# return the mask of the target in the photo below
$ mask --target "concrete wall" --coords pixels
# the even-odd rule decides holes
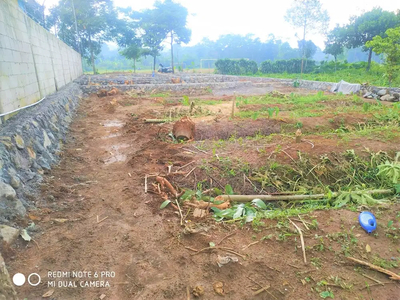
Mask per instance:
[[[81,58],[79,54],[31,19],[18,7],[17,1],[9,0],[0,0],[0,114],[8,112],[33,103],[46,96],[56,91],[82,74]],[[7,116],[4,119],[11,117]]]

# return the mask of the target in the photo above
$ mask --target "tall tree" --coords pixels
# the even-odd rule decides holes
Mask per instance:
[[[361,46],[363,47],[363,51],[368,52],[368,60],[367,71],[370,69],[372,53],[372,47],[365,46],[367,42],[372,40],[374,36],[379,36],[384,37],[386,29],[397,27],[400,23],[400,18],[393,12],[385,11],[378,7],[359,16],[353,16],[350,20],[350,24],[346,26],[346,46],[350,48],[356,48]]]
[[[372,48],[375,53],[379,54],[383,53],[385,56],[385,60],[384,64],[389,83],[390,86],[393,79],[397,76],[400,71],[400,27],[395,28],[391,28],[386,31],[386,38],[382,38],[381,36],[377,35],[370,41],[366,43],[366,47]]]
[[[344,48],[345,34],[345,30],[341,27],[339,25],[335,25],[337,26],[330,32],[329,33],[327,37],[327,41],[325,42],[325,46],[324,53],[334,56],[335,64],[335,70],[336,72],[336,68],[337,58],[338,56],[343,53]]]
[[[291,24],[295,27],[302,28],[303,32],[303,37],[302,39],[303,43],[302,56],[301,73],[303,73],[303,69],[305,54],[305,42],[307,33],[318,31],[319,32],[325,32],[328,26],[330,19],[327,10],[323,10],[321,4],[319,0],[295,0],[293,6],[287,10],[285,20]]]
[[[96,73],[95,63],[95,59],[101,50],[101,44],[105,41],[109,41],[113,39],[111,32],[117,22],[117,14],[114,9],[112,0],[61,0],[58,5],[50,10],[53,16],[51,19],[54,23],[50,25],[57,27],[57,33],[60,38],[69,45],[82,54],[83,57],[87,59],[88,63],[92,63],[93,73]]]
[[[183,43],[189,43],[191,36],[191,30],[186,27],[187,23],[188,10],[180,4],[176,3],[171,0],[165,0],[164,2],[156,1],[154,5],[155,7],[154,12],[157,24],[157,26],[160,26],[166,34],[165,38],[169,35],[170,42],[171,48],[171,63],[172,71],[174,72],[173,45],[174,42],[178,44]]]
[[[304,49],[304,57],[307,59],[309,59],[313,57],[317,50],[317,46],[310,40],[306,41],[300,40],[302,41],[298,41],[298,45],[299,49]]]

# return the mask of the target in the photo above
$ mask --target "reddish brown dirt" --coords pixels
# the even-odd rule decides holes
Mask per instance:
[[[104,293],[105,300],[144,299],[195,299],[191,292],[197,286],[204,286],[204,295],[199,299],[222,299],[214,291],[213,284],[223,282],[225,299],[321,299],[319,293],[330,289],[337,299],[374,299],[378,300],[399,299],[400,285],[392,282],[383,274],[357,266],[345,259],[345,253],[372,262],[378,257],[398,263],[399,242],[386,237],[387,220],[394,220],[394,227],[400,227],[397,215],[400,205],[391,206],[389,211],[374,209],[379,224],[376,235],[368,235],[359,226],[357,220],[358,213],[344,210],[317,211],[304,217],[307,222],[318,221],[318,229],[307,230],[300,222],[295,221],[304,231],[308,263],[304,266],[299,238],[292,226],[269,220],[264,221],[254,230],[249,226],[242,227],[227,223],[215,223],[212,219],[194,220],[190,213],[182,227],[178,213],[170,207],[160,211],[161,198],[156,195],[144,194],[144,174],[166,173],[170,164],[173,172],[191,161],[197,162],[180,170],[188,173],[205,158],[212,156],[211,151],[205,153],[193,146],[200,146],[199,142],[172,145],[167,136],[172,124],[145,124],[141,119],[163,115],[160,107],[154,99],[137,99],[128,106],[122,95],[114,97],[125,105],[109,104],[113,97],[99,98],[92,96],[82,102],[74,122],[59,165],[46,175],[36,202],[37,209],[30,211],[30,217],[38,227],[38,232],[33,237],[36,243],[19,242],[14,249],[9,249],[5,258],[11,274],[18,272],[40,274],[43,283],[36,287],[23,286],[17,289],[20,298],[30,300],[41,299],[43,294],[52,289],[49,285],[48,271],[114,271],[116,277],[99,279],[110,283],[110,288],[80,288],[79,281],[87,279],[66,278],[57,280],[78,282],[77,288],[55,288],[51,299],[98,299]],[[288,143],[287,152],[294,157],[297,149],[316,155],[330,151],[342,151],[350,146],[339,147],[337,138],[325,140],[308,137],[315,144],[313,149],[309,143],[294,144],[289,140],[282,139],[271,143]],[[221,247],[228,247],[239,253],[238,260],[218,268],[217,256],[233,255],[222,249],[208,250],[197,254],[190,249],[206,249],[211,241]],[[187,187],[201,180],[202,171],[197,168],[186,178],[182,175],[168,176],[169,180],[178,186]],[[233,156],[237,155],[248,161],[258,161],[257,145],[250,152],[237,154],[228,148],[222,150]],[[370,143],[372,149],[390,149],[393,145]],[[361,274],[366,274],[386,284],[381,286]],[[268,291],[253,295],[254,291],[269,285]],[[325,280],[330,286],[320,286],[316,283]],[[372,247],[370,254],[364,250],[367,244]],[[273,152],[273,146],[262,145]],[[150,177],[148,181],[150,188],[154,178]],[[399,268],[391,267],[392,271],[399,273]],[[282,160],[290,159],[281,152]],[[339,287],[344,283],[351,288]],[[366,282],[372,287],[366,289]]]

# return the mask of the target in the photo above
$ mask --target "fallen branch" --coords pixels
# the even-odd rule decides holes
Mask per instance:
[[[260,242],[258,241],[254,241],[256,242],[251,243],[248,245],[242,248],[242,251],[250,247],[251,246],[256,244]]]
[[[393,272],[380,267],[372,264],[368,262],[362,261],[352,257],[347,257],[347,259],[362,265],[367,266],[372,269],[390,276],[389,278],[393,280],[397,280],[400,281],[400,276]]]
[[[196,161],[191,161],[193,162],[190,162],[186,164],[185,165],[178,168],[177,170],[180,170],[191,164],[195,162]]]
[[[231,236],[235,235],[236,233],[237,232],[232,232],[234,233],[231,233],[222,238],[216,245],[218,245],[222,243],[222,241]]]
[[[147,123],[164,123],[169,121],[166,119],[145,119],[144,122]]]
[[[260,199],[266,201],[291,201],[308,200],[328,198],[326,194],[314,194],[312,195],[221,195],[216,197],[215,200],[219,201],[223,201],[244,202],[249,202],[255,199]],[[380,195],[389,194],[393,194],[394,191],[391,189],[385,189],[381,190],[377,190],[359,191],[354,191],[355,194],[382,194]],[[341,193],[335,192],[330,196],[334,198],[336,197]]]
[[[304,263],[307,264],[307,262],[305,250],[305,245],[303,235],[301,230],[293,221],[289,219],[290,222],[292,223],[299,233],[301,242],[302,249],[303,255]]]
[[[192,202],[185,202],[185,206],[186,205],[201,209],[208,209],[211,207],[215,207],[221,210],[222,210],[226,209],[230,207],[230,202],[228,201],[225,202],[220,204],[214,204],[209,202],[201,201],[194,201]]]
[[[198,167],[194,167],[192,170],[187,173],[184,177],[186,178]]]
[[[176,198],[178,194],[176,190],[168,180],[162,177],[158,176],[156,177],[156,181],[160,183],[162,187],[163,186],[165,185],[171,192]]]
[[[306,229],[309,230],[309,228],[305,222],[301,217],[299,214],[298,216],[300,220],[303,224]]]
[[[175,200],[176,203],[179,211],[180,217],[180,224],[182,227],[183,223],[183,217],[182,213],[178,200]]]
[[[379,284],[383,286],[384,284],[380,281],[374,278],[369,276],[366,274],[360,274],[363,276]]]

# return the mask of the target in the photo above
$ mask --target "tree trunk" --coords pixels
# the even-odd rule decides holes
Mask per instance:
[[[93,71],[94,76],[96,73],[94,58],[93,49],[91,38],[91,35],[89,31],[89,43],[91,55],[91,60]]]
[[[172,73],[174,73],[174,67],[173,52],[173,33],[171,30],[171,63]]]
[[[153,56],[153,70],[155,73],[156,56]]]
[[[337,55],[334,56],[335,62],[335,73],[337,70],[337,64],[336,66],[337,62]]]
[[[132,59],[134,60],[134,73],[136,73],[136,59]]]
[[[369,71],[370,69],[371,64],[372,52],[372,48],[369,48],[368,61],[367,69],[365,70]]]

